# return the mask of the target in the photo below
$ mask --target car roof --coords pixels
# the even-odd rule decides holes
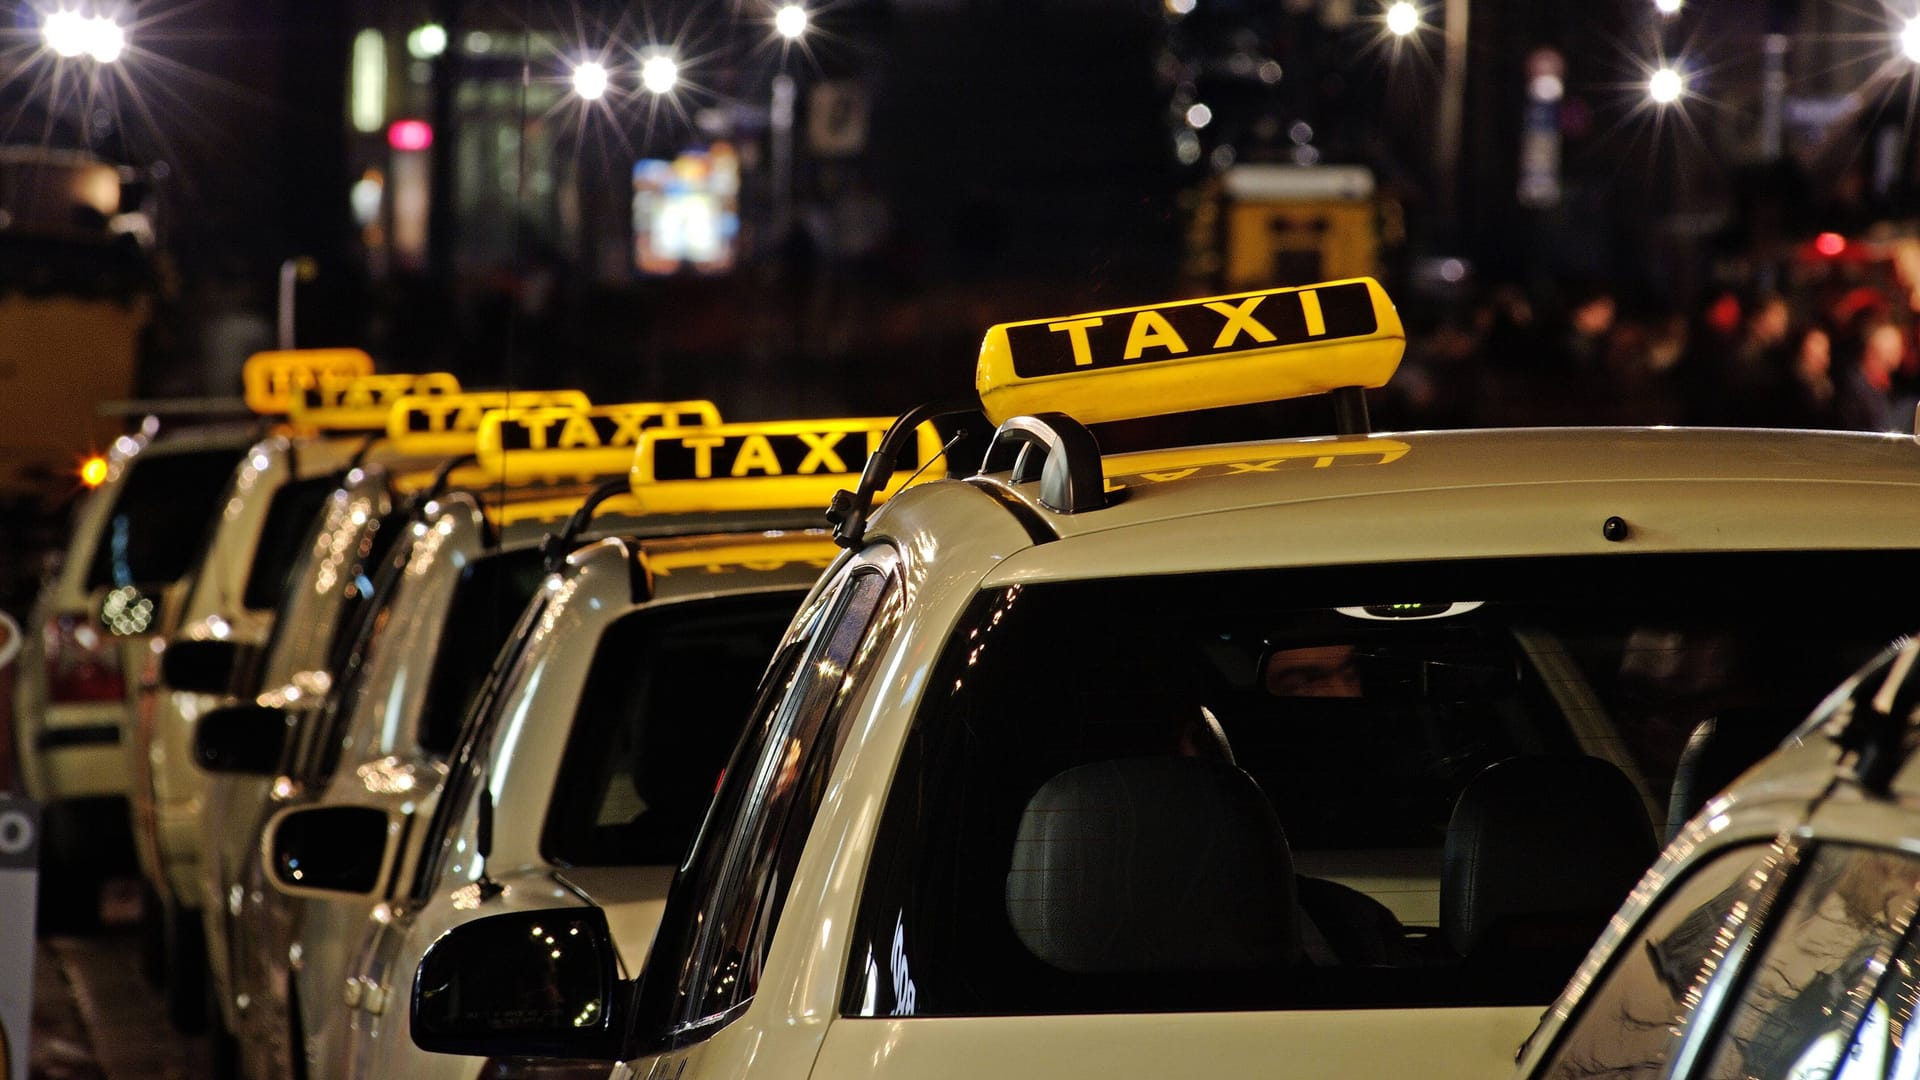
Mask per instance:
[[[998,577],[1059,578],[1411,560],[1647,551],[1896,549],[1920,546],[1920,442],[1903,435],[1739,429],[1601,428],[1446,431],[1263,441],[1112,455],[1099,459],[1108,491],[1106,506],[1069,513],[1046,504],[1040,482],[1012,483],[1008,473],[931,484],[907,492],[874,516],[875,534],[908,535],[931,489],[960,483],[991,489],[1023,519],[1035,543],[1004,562]],[[965,531],[947,526],[947,550],[966,545]],[[1607,521],[1618,516],[1625,531],[1614,537]]]

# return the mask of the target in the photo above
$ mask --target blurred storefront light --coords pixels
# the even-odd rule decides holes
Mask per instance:
[[[1398,0],[1387,8],[1385,16],[1386,25],[1390,33],[1397,37],[1405,37],[1419,30],[1421,20],[1420,10],[1408,0]]]
[[[787,40],[796,40],[805,34],[809,21],[807,11],[799,3],[789,3],[782,6],[776,11],[774,23],[776,31]]]
[[[576,65],[573,69],[571,79],[574,92],[586,101],[597,101],[605,95],[609,87],[610,77],[606,68],[598,62],[588,61]]]

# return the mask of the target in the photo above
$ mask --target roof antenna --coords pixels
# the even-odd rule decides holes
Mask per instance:
[[[834,539],[839,546],[850,549],[861,545],[875,496],[893,476],[900,452],[922,424],[937,418],[977,412],[979,407],[972,401],[960,398],[920,404],[896,419],[868,460],[855,491],[838,490],[832,498],[826,516],[833,527]]]
[[[598,507],[611,498],[631,490],[631,481],[625,477],[607,480],[593,489],[571,515],[558,533],[549,533],[540,543],[547,573],[557,572],[563,567],[566,556],[573,548],[578,537],[586,529]]]
[[[482,901],[503,894],[504,887],[492,879],[488,870],[493,840],[494,802],[490,785],[490,777],[483,777],[478,796],[476,828],[476,853],[479,875],[475,883]]]

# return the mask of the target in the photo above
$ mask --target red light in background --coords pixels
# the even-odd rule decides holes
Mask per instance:
[[[397,150],[408,151],[421,151],[431,147],[433,139],[433,130],[427,122],[415,119],[395,121],[388,129],[388,140],[391,147]]]
[[[1815,250],[1821,255],[1829,257],[1837,256],[1844,252],[1847,246],[1847,240],[1840,234],[1832,232],[1822,232],[1815,238],[1814,243]]]

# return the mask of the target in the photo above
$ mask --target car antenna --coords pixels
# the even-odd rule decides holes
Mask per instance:
[[[482,901],[504,893],[504,887],[492,879],[488,868],[492,847],[493,834],[494,802],[490,785],[490,777],[484,775],[479,789],[476,828],[476,855],[478,862],[479,875],[475,883]]]
[[[571,514],[559,532],[548,534],[540,543],[547,573],[555,573],[562,569],[567,555],[572,549],[579,535],[586,529],[598,507],[609,499],[631,490],[631,482],[626,476],[603,482],[589,493],[578,508]]]
[[[861,545],[874,498],[893,476],[900,451],[909,440],[915,438],[917,427],[936,418],[979,412],[979,406],[971,400],[949,399],[924,403],[909,410],[896,419],[869,458],[854,492],[839,489],[832,498],[825,516],[832,525],[835,542],[841,547],[850,549]]]

